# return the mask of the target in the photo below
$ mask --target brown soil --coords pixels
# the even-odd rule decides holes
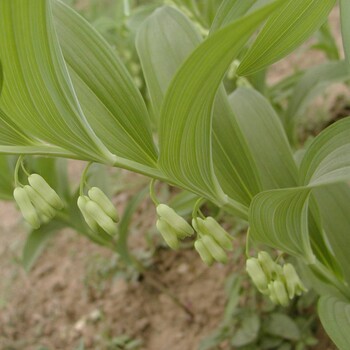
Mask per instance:
[[[1,268],[0,293],[1,308],[0,319],[0,349],[19,349],[38,350],[42,345],[50,349],[74,349],[78,344],[80,339],[84,339],[85,349],[108,349],[107,340],[120,335],[126,335],[143,341],[142,349],[195,349],[201,339],[209,334],[220,322],[225,301],[224,288],[225,279],[234,267],[217,265],[208,269],[191,250],[176,252],[162,250],[156,256],[150,271],[142,281],[134,281],[127,284],[123,278],[111,280],[107,278],[99,279],[98,270],[113,260],[113,253],[95,245],[67,229],[59,234],[40,258],[38,263],[29,275],[25,274],[16,262],[25,233],[18,224],[18,216],[12,205],[2,203],[0,208],[1,218]],[[184,306],[178,306],[170,296],[175,295]],[[106,347],[101,347],[105,338]],[[161,292],[164,287],[169,290]]]

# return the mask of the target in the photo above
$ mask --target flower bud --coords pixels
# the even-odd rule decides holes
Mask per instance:
[[[207,235],[203,235],[201,239],[205,247],[215,260],[223,264],[226,264],[228,260],[227,254],[226,253],[211,236]]]
[[[233,250],[231,237],[214,218],[210,217],[207,217],[207,218],[203,220],[199,218],[198,217],[200,228],[203,226],[207,232],[211,235],[220,246],[224,249],[231,251]]]
[[[246,270],[255,285],[259,291],[263,294],[268,294],[268,281],[267,277],[258,260],[259,259],[253,258],[248,258],[246,262]]]
[[[287,292],[284,283],[278,280],[271,282],[268,287],[269,289],[270,294],[270,298],[274,303],[279,304],[285,307],[289,305],[289,300]]]
[[[30,186],[26,185],[25,187],[24,185],[24,189],[27,193],[31,201],[35,208],[39,213],[39,217],[41,213],[45,219],[45,217],[50,220],[56,215],[56,211],[39,193]]]
[[[279,304],[279,300],[278,299],[275,291],[273,282],[270,282],[268,285],[268,292],[264,294],[268,295],[273,304],[277,305]]]
[[[13,195],[16,202],[24,218],[34,229],[38,229],[40,226],[40,221],[37,213],[27,193],[23,188],[19,187],[18,187],[14,189]]]
[[[114,222],[118,222],[119,221],[119,217],[117,213],[116,209],[110,200],[102,190],[97,187],[92,187],[88,192],[88,194],[91,200],[97,203]]]
[[[213,264],[214,260],[212,256],[205,246],[201,239],[197,239],[194,244],[194,246],[196,250],[199,254],[203,262],[209,266],[210,266]]]
[[[179,241],[175,231],[174,230],[166,221],[162,219],[158,219],[156,225],[156,226],[158,230],[161,234],[163,238],[170,248],[177,250],[179,247]]]
[[[191,226],[180,216],[171,208],[168,206],[164,204],[159,204],[157,207],[157,213],[161,219],[165,220],[177,233],[180,239],[181,238],[185,238],[185,237],[193,235],[194,232]]]
[[[90,199],[86,196],[79,196],[78,200],[77,201],[78,208],[79,208],[83,216],[85,221],[92,231],[96,233],[97,231],[98,233],[98,225],[96,221],[92,218],[89,215],[86,210],[86,205],[89,200],[90,202]]]
[[[268,279],[268,280],[275,279],[281,274],[282,274],[282,270],[281,266],[276,263],[267,252],[261,250],[258,254],[258,260]]]
[[[85,208],[86,212],[90,218],[94,220],[103,230],[112,236],[116,235],[117,232],[115,224],[112,219],[108,216],[98,204],[93,201],[89,200],[85,205]]]
[[[49,204],[56,209],[59,210],[63,209],[64,205],[62,201],[58,195],[50,186],[45,180],[44,178],[37,174],[32,174],[28,177],[28,181],[31,186],[43,197],[44,197]]]
[[[39,218],[41,223],[46,224],[52,220],[53,219],[49,217],[44,214],[40,213],[38,213]]]
[[[288,293],[290,299],[294,299],[295,295],[301,296],[302,292],[306,292],[307,290],[302,282],[299,277],[293,265],[288,263],[283,266],[283,271],[285,279],[287,289]]]

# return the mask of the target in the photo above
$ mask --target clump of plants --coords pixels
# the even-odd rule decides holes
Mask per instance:
[[[206,264],[226,263],[232,246],[231,237],[211,214],[203,215],[203,206],[209,205],[246,222],[249,228],[246,238],[247,271],[259,291],[277,305],[287,306],[309,288],[319,293],[318,314],[325,329],[339,349],[349,349],[350,272],[349,239],[350,118],[341,119],[304,144],[298,143],[297,130],[307,106],[319,90],[335,81],[348,81],[350,69],[349,4],[344,0],[340,1],[343,41],[346,58],[341,61],[331,33],[325,24],[330,12],[337,5],[335,0],[279,0],[169,1],[164,5],[158,2],[134,10],[128,1],[123,2],[122,25],[110,28],[130,40],[129,71],[112,46],[86,21],[61,1],[48,0],[5,0],[0,2],[0,114],[1,194],[8,199],[13,195],[26,221],[33,229],[27,244],[27,261],[30,266],[38,246],[51,232],[68,225],[75,228],[96,242],[117,251],[124,260],[142,269],[127,247],[127,228],[132,214],[147,190],[142,190],[131,201],[120,219],[103,184],[91,175],[91,164],[127,169],[144,175],[149,179],[151,196],[158,216],[157,229],[171,249],[178,249],[184,239],[192,238],[194,248]],[[272,64],[282,59],[295,50],[317,31],[319,44],[313,47],[324,51],[329,58],[328,62],[293,74],[274,86],[267,85],[266,75]],[[161,202],[155,194],[155,180],[178,187],[192,210],[180,213],[181,206]],[[70,190],[61,158],[79,159],[88,162],[78,189]],[[267,246],[293,258],[293,262],[280,263],[265,252]],[[250,256],[253,245],[258,257]]]

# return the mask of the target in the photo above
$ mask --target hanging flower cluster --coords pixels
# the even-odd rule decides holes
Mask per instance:
[[[268,296],[274,304],[279,304],[283,306],[288,306],[291,299],[300,295],[307,290],[298,275],[292,264],[287,263],[282,266],[275,262],[267,252],[262,251],[258,253],[258,258],[253,257],[246,260],[246,269],[253,282],[261,293]]]

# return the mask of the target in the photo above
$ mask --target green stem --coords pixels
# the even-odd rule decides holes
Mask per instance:
[[[250,257],[250,228],[248,228],[246,236],[246,241],[245,254],[247,259],[251,258]]]
[[[152,179],[150,183],[149,190],[150,197],[153,202],[156,205],[154,206],[158,206],[160,203],[157,198],[157,197],[155,193],[155,185],[156,179]]]
[[[84,194],[84,186],[86,183],[86,181],[87,173],[90,167],[93,163],[94,162],[89,162],[85,168],[82,174],[79,188],[79,192],[80,196],[83,196]]]
[[[197,216],[198,216],[198,212],[200,211],[200,207],[204,204],[206,200],[203,198],[199,198],[196,202],[193,209],[192,213],[192,217],[196,220]]]
[[[350,289],[335,277],[333,273],[328,270],[323,264],[316,260],[316,262],[314,263],[309,265],[312,270],[317,274],[323,277],[328,283],[332,285],[339,290],[340,293],[344,295],[347,299],[350,299]]]
[[[21,156],[19,156],[18,160],[17,160],[14,172],[14,177],[15,187],[24,186],[20,183],[19,178],[19,169],[21,165],[23,158],[22,154]]]

